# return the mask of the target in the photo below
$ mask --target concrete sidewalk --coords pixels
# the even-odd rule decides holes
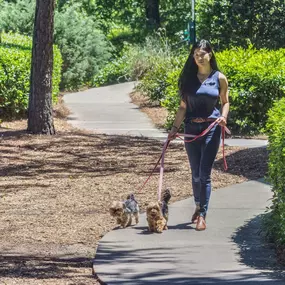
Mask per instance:
[[[130,95],[135,85],[135,81],[126,83],[104,87],[91,89],[84,91],[65,95],[64,98],[65,103],[72,113],[68,118],[69,122],[74,126],[78,128],[84,129],[98,133],[112,135],[120,135],[141,136],[163,140],[167,138],[167,133],[156,128],[146,114],[140,111],[137,106],[131,103]],[[224,144],[231,146],[236,146],[255,147],[266,146],[267,142],[266,140],[242,139],[226,139]]]
[[[127,83],[98,88],[88,89],[90,90],[65,95],[64,100],[67,106],[73,112],[67,119],[76,127],[92,131],[99,133],[111,135],[119,135],[142,136],[156,138],[165,138],[167,134],[156,129],[147,115],[139,111],[138,107],[132,103],[129,95],[132,91],[135,85],[134,82]]]
[[[177,202],[170,206],[169,230],[160,234],[148,233],[145,215],[141,215],[139,224],[130,228],[113,230],[104,236],[99,244],[93,266],[96,273],[100,279],[108,285],[119,284],[141,285],[148,284],[239,284],[259,285],[285,284],[285,278],[275,267],[275,256],[273,250],[264,244],[259,234],[261,217],[265,209],[270,203],[271,194],[270,187],[262,182],[252,181],[218,190],[212,193],[210,209],[207,218],[207,230],[203,232],[194,231],[195,226],[189,223],[194,207],[192,199]]]

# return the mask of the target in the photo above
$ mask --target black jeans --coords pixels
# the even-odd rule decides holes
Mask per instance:
[[[194,196],[195,203],[200,206],[200,215],[205,217],[207,212],[211,193],[211,173],[213,164],[218,151],[221,139],[221,128],[219,125],[215,125],[206,135],[194,141],[189,143],[185,142],[185,146],[190,164],[191,169],[192,173],[192,184]],[[185,134],[191,134],[198,135],[209,126],[212,122],[205,122],[203,123],[185,123]],[[185,138],[185,140],[190,140],[189,138]]]

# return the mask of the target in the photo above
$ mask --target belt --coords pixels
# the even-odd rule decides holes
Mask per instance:
[[[212,122],[216,120],[216,118],[195,118],[191,119],[191,122],[198,123],[208,122]]]

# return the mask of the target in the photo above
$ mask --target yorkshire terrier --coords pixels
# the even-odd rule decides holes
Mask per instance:
[[[162,200],[157,202],[153,202],[148,205],[147,208],[146,212],[149,231],[153,232],[162,233],[163,230],[167,230],[168,229],[167,225],[168,219],[168,204],[171,197],[171,193],[169,189],[166,189],[162,194]]]
[[[136,200],[135,199],[133,194],[129,194],[131,195],[128,195],[127,200],[123,202],[118,201],[114,201],[111,205],[109,210],[112,217],[114,217],[117,219],[117,223],[123,228],[124,228],[131,225],[132,223],[132,216],[134,216],[136,224],[139,222],[139,206]]]

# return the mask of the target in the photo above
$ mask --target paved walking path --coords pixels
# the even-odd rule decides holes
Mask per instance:
[[[159,139],[166,139],[168,133],[156,129],[146,114],[139,111],[138,107],[132,103],[129,94],[133,89],[136,84],[133,82],[90,89],[86,91],[69,94],[64,97],[65,102],[72,113],[69,117],[70,123],[79,128],[93,131],[97,133],[102,133],[110,135],[121,135],[144,136]],[[232,146],[243,146],[250,147],[265,146],[268,141],[262,140],[230,139],[226,139],[226,144]]]
[[[225,284],[234,285],[239,284],[258,285],[285,284],[285,277],[277,270],[273,270],[275,263],[274,252],[267,245],[263,243],[259,231],[261,215],[270,203],[271,192],[269,186],[261,182],[252,181],[217,190],[212,193],[210,209],[207,216],[207,230],[203,232],[194,231],[195,226],[189,223],[194,207],[192,199],[183,200],[170,206],[169,229],[161,234],[148,234],[145,215],[140,215],[140,223],[136,226],[130,228],[113,230],[103,237],[99,244],[94,262],[94,270],[102,281],[109,285],[118,284],[124,285],[187,284]]]
[[[137,285],[150,284],[219,284],[278,285],[285,284],[284,272],[276,267],[274,251],[262,240],[259,230],[262,215],[270,203],[271,193],[270,186],[261,181],[251,181],[217,190],[212,193],[210,208],[207,218],[207,231],[197,233],[189,222],[194,209],[192,198],[171,204],[170,208],[169,229],[161,234],[148,234],[145,215],[140,215],[140,224],[126,229],[115,229],[104,236],[99,243],[98,249],[93,264],[93,268],[100,279],[107,284]],[[136,106],[130,103],[128,94],[132,89],[135,83],[127,83],[65,95],[65,102],[72,112],[70,119],[74,126],[87,129],[95,132],[113,135],[137,135],[162,139],[166,139],[166,134],[154,128],[151,122],[144,113],[140,112]],[[265,146],[267,141],[251,140],[235,140],[229,139],[226,144],[253,147]]]
[[[156,129],[147,115],[139,111],[137,106],[131,103],[131,100],[129,94],[133,90],[135,83],[131,82],[132,83],[127,83],[98,88],[90,89],[86,91],[65,95],[64,100],[72,113],[69,118],[70,122],[76,127],[93,131],[97,133],[102,133],[110,135],[122,135],[143,136],[157,138],[165,138],[167,134]]]

